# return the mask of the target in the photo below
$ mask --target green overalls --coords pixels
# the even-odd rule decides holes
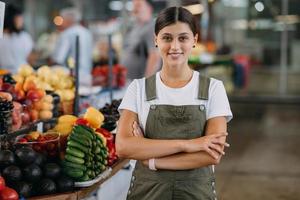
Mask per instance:
[[[146,167],[138,160],[131,179],[130,189],[128,190],[127,199],[130,200],[212,200],[216,198],[214,188],[214,174],[211,167],[205,167],[189,170],[161,170],[153,171]],[[204,105],[186,105],[182,106],[164,105],[151,105],[146,123],[145,136],[146,138],[157,139],[188,139],[197,138],[203,136],[206,120],[206,113]],[[156,98],[156,76],[154,75],[146,79],[146,92],[147,102]],[[199,80],[199,84],[198,99],[208,100],[208,92],[210,79],[200,75]]]

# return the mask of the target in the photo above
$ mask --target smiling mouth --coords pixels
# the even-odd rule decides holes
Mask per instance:
[[[180,55],[184,53],[182,53],[168,53],[168,55]]]
[[[183,53],[168,53],[167,55],[171,57],[169,58],[176,59],[177,59],[181,57],[182,54],[183,56]]]

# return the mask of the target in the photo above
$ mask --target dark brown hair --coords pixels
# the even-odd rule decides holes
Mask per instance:
[[[170,7],[163,10],[158,14],[155,24],[155,35],[158,35],[158,32],[165,27],[169,25],[174,24],[177,22],[182,22],[188,24],[188,25],[195,36],[198,33],[196,23],[194,17],[187,9],[180,7]]]

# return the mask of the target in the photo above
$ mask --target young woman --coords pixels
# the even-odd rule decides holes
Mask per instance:
[[[213,165],[218,164],[224,152],[224,147],[229,145],[225,142],[227,133],[227,122],[231,119],[232,115],[225,90],[221,81],[203,76],[188,66],[188,57],[197,40],[197,34],[195,22],[191,13],[182,7],[171,7],[164,10],[158,15],[155,26],[155,44],[159,50],[163,63],[161,71],[150,77],[134,80],[128,88],[119,109],[121,111],[116,142],[117,153],[120,157],[138,160],[133,173],[127,199],[146,200],[170,200],[174,199],[191,200],[215,199]]]

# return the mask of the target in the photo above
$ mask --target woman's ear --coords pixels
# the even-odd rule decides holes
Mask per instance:
[[[194,37],[194,44],[197,44],[198,39],[198,35],[197,33]]]
[[[157,37],[154,33],[154,43],[157,48]]]

